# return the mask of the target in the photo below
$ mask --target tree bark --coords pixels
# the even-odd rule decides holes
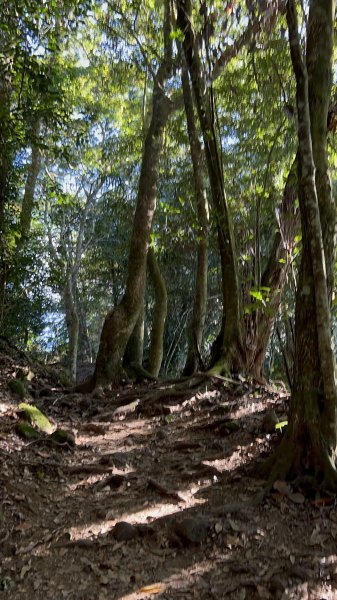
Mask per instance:
[[[167,293],[164,279],[161,273],[154,249],[150,248],[148,253],[147,260],[148,270],[150,278],[154,291],[154,306],[152,318],[152,324],[150,340],[148,367],[147,369],[152,376],[158,377],[162,362],[163,356],[163,350],[164,330],[167,312]]]
[[[261,288],[269,289],[267,295],[269,300],[264,308],[260,308],[247,315],[244,321],[244,337],[245,371],[258,381],[264,381],[264,371],[263,367],[270,337],[280,305],[283,291],[287,276],[296,232],[300,224],[295,202],[298,195],[298,189],[297,172],[298,160],[296,155],[289,172],[284,190],[278,218],[279,227],[275,234],[271,250],[266,267],[262,273],[261,282]]]
[[[183,59],[182,74],[182,82],[185,110],[193,171],[194,189],[197,214],[198,228],[197,232],[198,240],[197,262],[194,297],[191,321],[188,327],[188,344],[187,355],[183,375],[190,375],[201,369],[200,356],[207,305],[208,248],[208,223],[209,219],[208,208],[208,203],[205,185],[204,157],[195,122],[194,107],[186,61]]]
[[[172,106],[164,91],[165,84],[172,71],[172,60],[171,49],[172,45],[171,30],[171,19],[170,0],[165,0],[164,31],[164,58],[155,78],[153,92],[151,121],[146,136],[143,151],[141,170],[129,253],[127,281],[124,295],[119,305],[109,312],[104,321],[95,368],[93,379],[87,385],[88,389],[92,388],[99,384],[112,383],[118,383],[123,376],[122,360],[127,343],[135,325],[144,299],[147,254],[152,221],[156,205],[157,183],[159,168],[159,163],[163,142],[163,134]]]
[[[141,367],[143,362],[144,338],[144,302],[139,314],[137,321],[128,341],[123,358],[123,367],[127,367],[136,365]]]
[[[302,233],[302,254],[296,304],[294,383],[291,401],[288,428],[273,462],[271,478],[311,475],[316,484],[337,491],[336,452],[336,405],[337,401],[334,357],[331,342],[330,289],[333,265],[327,265],[334,255],[334,229],[324,225],[327,221],[326,212],[330,211],[330,201],[324,193],[319,201],[321,176],[326,182],[328,177],[328,162],[326,154],[326,144],[322,143],[322,126],[326,136],[327,115],[332,67],[332,47],[334,3],[330,1],[312,0],[310,8],[306,62],[310,69],[316,60],[325,73],[318,86],[317,97],[315,85],[308,86],[308,73],[301,54],[296,11],[294,0],[288,0],[287,15],[291,56],[296,79],[297,93],[299,158],[299,193]],[[322,112],[320,128],[314,120],[311,128],[310,105]],[[316,161],[319,166],[325,164],[326,172],[315,177]]]
[[[221,264],[222,280],[223,314],[221,331],[218,337],[212,361],[212,371],[224,374],[233,371],[240,371],[242,366],[242,348],[240,324],[241,310],[235,248],[233,231],[224,188],[221,160],[214,124],[214,109],[212,91],[207,83],[200,58],[198,46],[194,32],[192,14],[192,5],[191,0],[178,0],[177,25],[184,35],[183,47],[192,83],[197,110],[204,142],[207,167],[211,190],[213,212],[216,220]]]
[[[67,360],[71,378],[73,382],[76,382],[79,332],[79,317],[77,309],[76,292],[76,279],[74,280],[72,267],[67,267],[63,292],[63,300],[66,319],[66,323],[68,335],[68,355]]]
[[[4,322],[6,297],[6,288],[8,272],[8,251],[6,239],[6,204],[8,201],[12,163],[13,148],[10,142],[10,130],[11,124],[10,113],[12,86],[12,63],[14,59],[15,45],[10,42],[5,36],[0,49],[7,61],[0,61],[0,331],[2,331]]]

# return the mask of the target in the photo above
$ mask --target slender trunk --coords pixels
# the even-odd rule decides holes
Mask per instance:
[[[34,140],[32,144],[31,153],[32,151],[30,166],[29,164],[25,187],[24,195],[22,203],[20,218],[20,237],[18,242],[18,246],[22,246],[28,238],[30,231],[33,207],[34,206],[35,192],[37,181],[41,166],[41,153],[36,141],[40,132],[40,123],[38,120],[34,123],[33,130]]]
[[[4,48],[0,48],[6,57],[6,64],[0,64],[0,332],[3,328],[5,314],[6,292],[6,288],[8,272],[8,251],[6,239],[6,205],[9,199],[10,182],[13,150],[9,141],[11,137],[10,132],[11,123],[10,114],[11,90],[12,81],[11,83],[12,74],[11,70],[14,51],[14,46],[10,47],[11,60],[9,54],[8,49],[5,43]]]
[[[270,337],[281,302],[282,294],[288,273],[290,260],[293,248],[296,231],[299,225],[299,216],[295,202],[298,194],[297,185],[297,155],[288,174],[278,217],[279,225],[274,238],[273,243],[266,267],[262,274],[261,281],[261,287],[269,290],[266,294],[269,300],[265,308],[260,308],[245,317],[244,323],[245,355],[245,371],[259,381],[264,381],[263,366]]]
[[[187,356],[183,374],[189,376],[201,368],[200,354],[207,304],[208,247],[208,204],[205,186],[204,159],[203,154],[196,127],[192,95],[190,85],[188,72],[185,60],[183,60],[182,75],[182,82],[185,110],[189,140],[192,163],[196,206],[197,210],[198,228],[198,242],[197,263],[194,298],[191,321],[188,327],[188,345]]]
[[[144,300],[147,255],[152,221],[156,205],[157,182],[159,171],[159,163],[163,142],[163,134],[172,106],[165,94],[165,84],[172,71],[171,49],[172,45],[170,1],[166,0],[165,5],[164,30],[164,59],[158,71],[154,83],[151,121],[146,136],[144,145],[136,206],[130,245],[128,265],[128,272],[125,293],[119,305],[108,313],[104,321],[93,379],[88,384],[88,388],[93,387],[98,384],[118,382],[123,375],[122,360],[128,340],[134,328]]]
[[[191,0],[179,0],[178,7],[177,23],[184,36],[183,47],[191,78],[198,115],[203,136],[208,173],[211,188],[213,211],[216,220],[221,263],[222,279],[223,313],[222,326],[216,345],[216,351],[213,355],[212,368],[218,372],[225,372],[240,370],[242,365],[241,358],[240,303],[234,239],[232,225],[229,213],[224,187],[221,161],[214,123],[214,109],[212,89],[208,87],[200,59],[198,44],[194,32],[192,16],[192,5]]]
[[[65,286],[63,292],[63,299],[66,319],[66,323],[68,334],[68,355],[67,360],[71,378],[73,382],[76,382],[78,349],[79,331],[79,318],[76,303],[75,290],[76,288],[72,276],[71,270],[67,269],[65,277]]]
[[[167,293],[164,279],[160,271],[157,259],[153,248],[150,247],[147,258],[148,271],[154,291],[154,309],[153,311],[149,353],[148,368],[149,373],[155,377],[158,376],[162,362],[163,356],[163,348],[164,330],[167,311]]]

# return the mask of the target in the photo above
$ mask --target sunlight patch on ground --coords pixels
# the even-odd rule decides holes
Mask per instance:
[[[118,600],[138,600],[153,597],[157,594],[167,591],[184,593],[184,590],[190,596],[191,587],[195,583],[196,579],[199,579],[210,571],[211,565],[209,561],[202,561],[194,563],[188,571],[184,568],[175,570],[176,572],[158,582],[148,583],[144,585],[140,585],[137,590],[122,596]],[[195,598],[200,598],[199,593]]]
[[[90,539],[94,535],[102,535],[108,533],[114,526],[117,522],[124,521],[134,525],[139,524],[148,524],[160,518],[177,513],[182,513],[187,507],[174,504],[167,503],[165,504],[155,504],[147,507],[145,506],[140,510],[133,513],[127,512],[118,516],[118,519],[112,519],[112,514],[107,513],[106,519],[103,521],[92,523],[90,525],[80,526],[74,526],[69,528],[68,532],[72,541],[83,539]],[[194,499],[188,503],[188,507],[189,508],[196,505],[206,504],[207,500],[201,499]]]

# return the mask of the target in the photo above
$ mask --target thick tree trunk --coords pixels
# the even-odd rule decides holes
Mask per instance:
[[[185,375],[191,375],[201,368],[200,354],[207,304],[208,247],[208,225],[209,217],[207,196],[205,186],[204,159],[202,148],[199,139],[195,121],[193,101],[188,72],[185,61],[183,59],[182,76],[182,83],[187,126],[193,170],[194,185],[198,224],[198,243],[197,262],[194,298],[191,321],[188,327],[188,345],[186,361],[183,373]]]
[[[214,124],[214,109],[212,95],[204,75],[197,42],[194,32],[192,16],[192,5],[191,0],[178,0],[178,7],[177,24],[184,35],[183,47],[191,78],[204,143],[208,174],[211,188],[212,204],[217,226],[218,239],[221,263],[222,279],[223,314],[221,333],[215,346],[216,350],[213,354],[212,371],[223,373],[242,370],[242,351],[240,321],[240,300],[234,239],[232,226],[224,188],[221,160]]]
[[[122,360],[128,340],[134,328],[143,302],[146,276],[146,266],[150,232],[156,204],[156,198],[159,163],[163,141],[163,134],[172,106],[164,91],[165,83],[172,70],[171,51],[172,39],[170,35],[171,25],[170,2],[166,0],[165,5],[164,32],[164,60],[158,71],[154,83],[151,121],[145,139],[134,220],[129,252],[128,271],[125,293],[119,305],[107,314],[103,326],[93,379],[88,386],[89,388],[99,384],[109,383],[113,382],[118,383],[123,375]]]
[[[311,474],[315,482],[337,491],[336,454],[336,405],[337,401],[334,357],[331,343],[330,292],[333,265],[326,263],[334,257],[334,231],[326,221],[331,205],[329,195],[324,193],[319,200],[321,178],[328,180],[328,162],[326,154],[326,144],[322,142],[322,127],[326,136],[328,100],[330,96],[334,5],[330,0],[312,0],[310,7],[307,55],[307,63],[310,69],[315,61],[325,73],[325,77],[319,81],[317,93],[312,78],[308,90],[308,74],[301,55],[294,0],[289,0],[287,8],[290,48],[297,86],[298,131],[299,147],[299,193],[303,246],[296,305],[295,356],[294,377],[288,429],[275,458],[271,478]],[[316,128],[315,121],[311,129],[309,104],[322,113],[321,126]],[[315,178],[315,163],[326,167],[325,174],[321,173],[319,179]],[[328,284],[326,273],[331,278]]]
[[[163,350],[164,330],[167,312],[167,293],[164,279],[160,271],[157,259],[154,251],[151,247],[148,253],[147,260],[148,270],[154,293],[154,308],[152,318],[152,324],[150,340],[149,356],[147,369],[152,376],[157,377],[161,367],[163,356]]]

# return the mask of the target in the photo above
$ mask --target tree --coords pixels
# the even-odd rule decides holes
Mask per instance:
[[[336,415],[337,400],[334,358],[331,341],[331,295],[332,291],[335,249],[335,218],[328,167],[327,142],[327,121],[332,79],[334,1],[311,0],[307,29],[306,55],[303,57],[298,29],[297,7],[294,0],[288,0],[287,11],[290,50],[297,88],[298,136],[298,168],[299,194],[302,234],[302,252],[296,303],[294,378],[287,431],[278,450],[272,460],[271,479],[277,478],[310,476],[314,486],[318,485],[337,491],[336,456],[337,428]]]
[[[208,85],[201,61],[198,44],[193,26],[192,7],[190,0],[183,0],[178,2],[177,25],[183,36],[183,46],[186,60],[190,74],[205,148],[205,152],[212,197],[212,207],[216,222],[221,265],[222,277],[223,315],[221,330],[214,355],[215,370],[226,373],[233,370],[241,371],[241,352],[240,309],[240,299],[235,247],[232,223],[224,187],[221,157],[214,120],[215,109],[212,88]]]
[[[172,26],[171,3],[166,0],[164,6],[163,32],[164,50],[162,60],[154,77],[152,103],[152,114],[144,145],[136,206],[131,237],[128,265],[128,272],[124,296],[119,304],[107,314],[104,322],[92,381],[87,384],[89,388],[101,384],[120,381],[123,374],[122,361],[127,343],[136,323],[143,303],[146,275],[146,266],[152,220],[156,204],[156,190],[160,155],[161,154],[164,128],[172,108],[172,101],[165,95],[165,84],[171,75],[173,66],[172,57],[172,40],[171,36]]]
[[[208,263],[208,231],[209,213],[205,179],[204,155],[199,138],[195,120],[194,107],[187,66],[183,58],[182,75],[182,85],[187,126],[193,170],[193,174],[197,212],[198,228],[197,233],[198,239],[197,262],[195,282],[195,290],[191,320],[188,330],[188,347],[183,375],[190,375],[202,367],[200,357],[201,346],[207,306],[207,285]]]

